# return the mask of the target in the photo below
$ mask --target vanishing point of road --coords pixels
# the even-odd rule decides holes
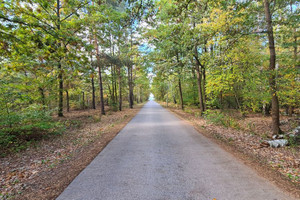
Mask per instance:
[[[275,186],[260,176],[254,171],[199,133],[192,127],[178,118],[155,102],[150,100],[141,110],[109,144],[105,148],[72,182],[57,199],[62,200],[181,200],[210,200],[214,199],[221,200],[288,200],[292,199]]]

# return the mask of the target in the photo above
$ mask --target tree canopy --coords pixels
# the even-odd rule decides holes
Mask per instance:
[[[125,104],[132,108],[135,103],[144,102],[152,92],[157,100],[178,103],[183,108],[190,105],[198,106],[202,115],[208,109],[239,109],[242,113],[250,111],[255,112],[272,113],[274,135],[279,133],[279,109],[286,109],[287,114],[292,115],[295,109],[299,108],[299,30],[299,2],[295,0],[287,1],[263,0],[259,1],[187,0],[148,0],[122,1],[108,0],[104,1],[76,0],[8,0],[0,3],[0,118],[1,138],[14,137],[30,132],[34,128],[45,130],[52,129],[54,125],[48,124],[52,114],[56,113],[61,117],[72,109],[95,109],[100,106],[102,115],[106,113],[105,106],[115,111],[121,110]],[[10,145],[8,141],[2,145]]]

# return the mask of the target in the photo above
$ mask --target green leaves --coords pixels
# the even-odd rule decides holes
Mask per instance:
[[[196,75],[192,76],[195,65],[195,56],[201,64],[201,70],[200,75],[206,77],[202,90],[210,107],[219,108],[225,106],[244,109],[251,109],[257,112],[261,110],[263,104],[269,104],[271,99],[267,69],[269,59],[266,36],[261,33],[265,30],[263,6],[258,2],[216,1],[165,1],[158,2],[158,12],[155,26],[151,27],[145,35],[155,50],[149,57],[154,63],[153,92],[159,100],[165,100],[167,94],[174,93],[177,99],[178,97],[176,80],[170,76],[180,76],[185,82],[182,87],[186,97],[185,102],[190,103],[196,100],[199,91],[192,90],[195,86]],[[298,60],[293,51],[298,46],[297,31],[295,27],[295,17],[299,11],[299,4],[295,1],[279,1],[276,5],[272,4],[273,20],[278,47],[276,48],[279,68],[273,76],[277,77],[280,101],[282,105],[289,105],[300,106],[294,101],[299,98],[296,94],[299,72],[291,70]],[[182,71],[178,70],[179,63],[183,66]],[[180,59],[175,59],[178,54]],[[166,87],[172,83],[172,87]]]

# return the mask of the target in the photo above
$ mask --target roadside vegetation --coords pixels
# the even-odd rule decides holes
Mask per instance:
[[[158,12],[151,26],[145,34],[154,49],[148,56],[153,62],[153,75],[151,91],[157,101],[177,113],[185,119],[189,119],[202,132],[239,149],[251,157],[257,157],[258,163],[263,163],[279,172],[296,185],[299,192],[300,142],[300,122],[299,114],[300,98],[299,19],[299,1],[275,1],[271,0],[251,1],[175,1],[159,1],[158,6]]]
[[[113,128],[117,124],[122,124],[126,114],[122,111],[134,113],[134,104],[144,103],[152,92],[157,101],[164,102],[166,106],[192,117],[193,122],[206,129],[210,134],[246,150],[250,154],[266,160],[267,164],[286,176],[294,183],[299,185],[300,100],[299,17],[300,5],[298,0],[225,1],[221,0],[144,0],[122,1],[109,0],[103,1],[81,0],[17,0],[0,2],[0,134],[1,180],[1,191],[0,198],[18,197],[18,192],[27,191],[28,198],[32,199],[36,185],[27,186],[20,179],[34,177],[41,172],[37,169],[29,170],[30,174],[24,175],[21,165],[23,159],[34,166],[46,166],[53,169],[59,163],[69,159],[77,144],[88,145],[87,140],[97,140],[97,134],[89,138],[90,131],[81,132],[81,123],[85,122],[84,129],[93,126],[93,134],[101,126]],[[67,155],[60,161],[53,161],[51,155]],[[33,153],[37,147],[43,149],[36,160]],[[279,140],[281,148],[270,148],[275,140]],[[62,150],[56,145],[62,140]],[[56,188],[68,183],[70,178]],[[56,193],[48,196],[44,198],[55,197]],[[81,138],[71,138],[72,134]],[[82,117],[76,119],[75,114]],[[62,154],[61,151],[71,151]],[[70,177],[75,177],[76,171]]]
[[[215,123],[228,127],[243,129],[227,112],[239,112],[242,117],[255,113],[260,113],[265,116],[270,116],[272,120],[272,130],[268,136],[274,139],[285,139],[296,145],[299,143],[300,130],[299,121],[300,78],[299,47],[299,21],[297,16],[299,12],[299,1],[274,1],[264,0],[260,1],[160,1],[158,12],[154,20],[153,27],[149,28],[145,35],[156,49],[148,55],[154,64],[153,71],[154,75],[151,88],[156,100],[179,105],[182,110],[187,110],[191,107],[198,107],[197,115],[202,116]],[[283,131],[280,126],[284,115],[293,121],[294,132],[287,130]],[[286,140],[278,141],[283,143],[279,146],[286,145]],[[270,142],[270,146],[277,145]]]
[[[147,100],[150,93],[150,82],[148,78],[148,63],[139,50],[140,43],[138,25],[148,4],[144,4],[139,1],[118,1],[42,0],[18,1],[4,1],[0,3],[0,199],[55,199],[62,191],[89,163],[138,111],[142,104]]]
[[[124,105],[123,111],[115,112],[106,107],[106,115],[100,116],[101,109],[73,110],[65,114],[65,118],[55,118],[56,121],[64,125],[64,129],[63,134],[55,135],[51,134],[46,137],[33,141],[17,153],[11,153],[0,159],[0,164],[1,168],[0,175],[0,199],[55,199],[64,189],[95,157],[136,114],[144,104],[135,105],[133,109],[128,108],[128,103]]]
[[[199,109],[194,106],[186,106],[185,110],[180,109],[180,105],[172,103],[161,102],[159,103],[173,112],[181,118],[189,122],[202,134],[214,140],[230,152],[241,158],[246,163],[256,169],[260,175],[265,177],[278,185],[279,187],[284,189],[299,196],[300,172],[299,167],[300,149],[299,144],[292,140],[288,146],[277,148],[266,147],[261,145],[261,142],[272,139],[272,120],[270,116],[264,116],[260,113],[249,113],[246,115],[242,115],[239,111],[231,109],[222,110],[209,110],[202,116],[199,115]],[[286,116],[282,116],[282,120],[280,128],[285,132],[288,132],[292,131],[298,122],[293,118]]]
[[[65,120],[59,120],[71,111],[101,108],[98,117],[106,114],[106,108],[112,111],[120,111],[127,107],[133,108],[133,104],[146,101],[149,95],[149,81],[147,75],[147,63],[140,54],[138,50],[139,44],[136,25],[143,14],[144,5],[139,2],[119,3],[113,1],[101,2],[72,0],[67,2],[58,0],[54,1],[37,0],[39,1],[5,1],[0,4],[0,100],[0,156],[4,157],[11,153],[19,152],[29,147],[37,144],[40,140],[64,134],[68,126]]]

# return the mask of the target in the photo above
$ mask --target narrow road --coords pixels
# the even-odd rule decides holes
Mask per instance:
[[[142,109],[93,161],[86,169],[82,171],[57,199],[62,200],[91,200],[95,199],[104,200],[209,200],[215,199],[220,200],[285,200],[291,199],[266,180],[258,176],[255,172],[196,131],[190,126],[153,101],[149,101]]]

